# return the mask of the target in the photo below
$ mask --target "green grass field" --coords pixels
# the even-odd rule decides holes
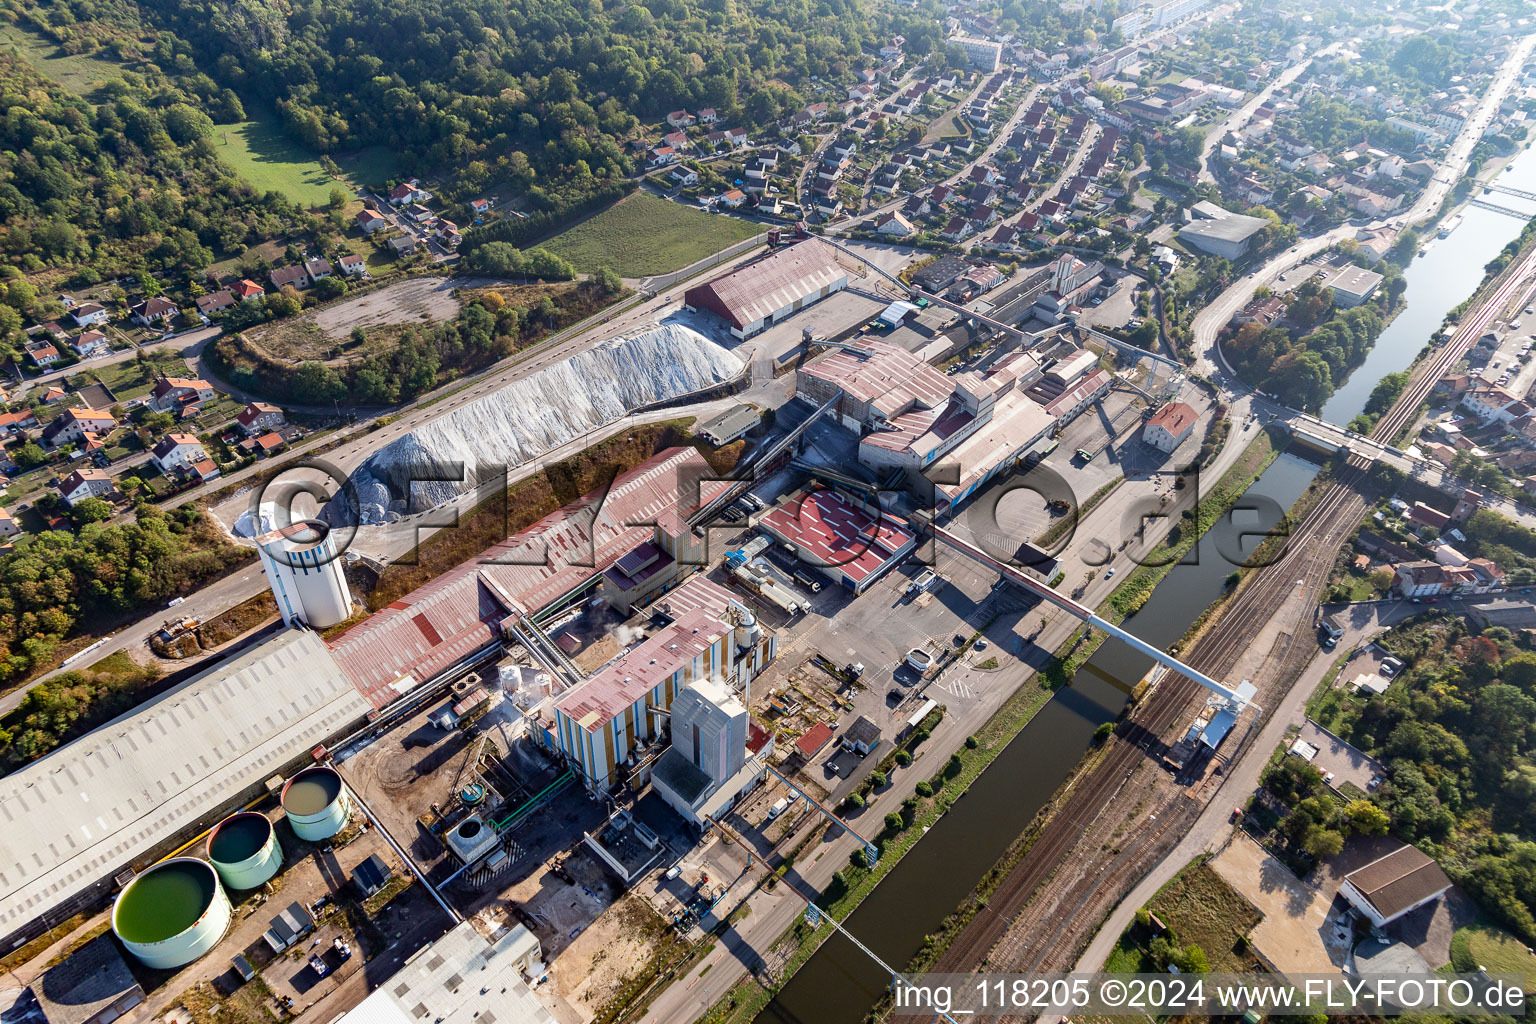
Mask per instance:
[[[1527,991],[1536,991],[1536,957],[1527,952],[1525,945],[1516,938],[1498,927],[1490,925],[1475,925],[1457,931],[1451,943],[1451,962],[1457,971],[1472,971],[1480,967],[1492,974],[1514,974],[1525,978]]]
[[[281,191],[294,201],[312,207],[326,205],[332,188],[339,186],[352,197],[345,183],[339,183],[327,176],[314,153],[287,137],[275,113],[248,108],[248,119],[240,124],[217,126],[212,140],[222,160],[260,191]],[[337,161],[354,183],[376,184],[387,180],[394,172],[394,158],[387,150],[372,149],[352,158]]]
[[[6,23],[0,25],[0,48],[17,54],[31,64],[43,75],[54,80],[68,90],[86,97],[104,84],[122,78],[122,66],[114,60],[92,56],[68,55],[48,39],[19,25]]]
[[[758,225],[727,216],[708,214],[640,191],[548,241],[541,246],[571,261],[583,272],[607,266],[624,277],[635,278],[675,271],[764,230]]]

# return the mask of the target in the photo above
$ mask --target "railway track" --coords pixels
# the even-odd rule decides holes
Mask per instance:
[[[977,914],[951,945],[934,969],[940,972],[958,972],[986,965],[988,956],[1034,893],[1056,872],[1067,855],[1114,796],[1127,775],[1151,753],[1162,750],[1162,736],[1205,701],[1206,690],[1184,676],[1168,676],[1160,683],[1154,699],[1143,701],[1102,762],[1070,792],[1029,852],[993,893],[986,908]],[[1187,655],[1191,666],[1221,677],[1246,652],[1299,578],[1309,590],[1321,589],[1336,557],[1338,546],[1321,544],[1322,535],[1352,501],[1362,513],[1365,505],[1352,488],[1364,475],[1364,468],[1350,465],[1337,484],[1330,486],[1291,536],[1281,554],[1233,598],[1216,625]],[[1042,958],[1075,938],[1067,932],[1068,919],[1062,917],[1055,935],[1038,955]],[[1168,837],[1171,825],[1164,824],[1136,840],[1137,848],[1155,847]],[[1185,800],[1196,810],[1200,802]]]
[[[984,907],[955,939],[932,970],[951,973],[995,967],[1014,969],[1065,964],[1084,939],[1074,924],[1082,911],[1063,910],[1018,951],[1007,951],[1007,963],[989,963],[1012,924],[1086,836],[1138,764],[1162,750],[1164,736],[1205,701],[1206,690],[1182,675],[1169,675],[1133,713],[1126,728],[1119,729],[1105,758],[1069,791],[1027,854],[1000,884]],[[1253,646],[1294,588],[1320,594],[1334,563],[1340,545],[1367,507],[1359,491],[1372,461],[1353,455],[1294,530],[1276,560],[1253,575],[1221,613],[1216,623],[1186,654],[1190,666],[1222,679]],[[1509,270],[1491,297],[1466,318],[1437,355],[1421,366],[1398,401],[1374,426],[1370,438],[1387,443],[1411,422],[1437,382],[1462,357],[1536,269],[1535,252]],[[1184,793],[1175,805],[1163,800],[1157,826],[1138,830],[1101,868],[1084,867],[1055,906],[1085,908],[1095,894],[1103,895],[1103,879],[1131,874],[1132,865],[1143,857],[1156,857],[1198,814],[1206,801]],[[1271,705],[1290,683],[1287,673],[1270,673],[1257,697],[1261,705]],[[1289,642],[1278,649],[1280,659],[1287,662],[1305,653]],[[1239,748],[1239,753],[1258,731],[1250,729]]]

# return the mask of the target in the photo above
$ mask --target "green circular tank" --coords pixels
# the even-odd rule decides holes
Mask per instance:
[[[254,889],[272,878],[282,866],[283,854],[270,820],[262,813],[247,811],[235,814],[222,821],[210,832],[207,844],[208,856],[224,885],[233,890]]]
[[[164,969],[180,967],[202,956],[221,940],[230,925],[232,909],[213,866],[197,858],[179,857],[160,862],[131,881],[117,897],[112,912],[112,928],[127,949],[148,967]]]

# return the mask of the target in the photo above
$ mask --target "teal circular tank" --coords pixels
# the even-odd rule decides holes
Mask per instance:
[[[484,787],[477,783],[472,783],[464,788],[461,792],[460,796],[463,803],[472,806],[476,805],[483,801],[485,797]]]
[[[271,879],[282,867],[283,854],[270,820],[262,813],[247,811],[232,815],[217,825],[210,833],[207,843],[208,856],[224,885],[233,890],[254,889]]]
[[[294,832],[300,839],[313,842],[331,838],[345,826],[351,811],[351,798],[339,773],[329,766],[314,766],[298,772],[285,784],[281,797],[281,804]]]
[[[197,858],[179,857],[158,863],[131,881],[116,899],[112,913],[112,928],[127,949],[148,967],[166,969],[180,967],[202,956],[222,939],[230,923],[233,910],[213,866]]]

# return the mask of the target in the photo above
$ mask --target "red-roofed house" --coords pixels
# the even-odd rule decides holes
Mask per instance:
[[[213,399],[215,392],[207,380],[159,377],[154,384],[147,404],[156,411],[171,412],[191,402],[200,402]]]
[[[1194,409],[1184,402],[1171,402],[1166,404],[1148,420],[1144,427],[1143,438],[1147,443],[1166,453],[1173,453],[1190,435],[1198,418]]]
[[[235,418],[245,436],[250,437],[276,430],[286,424],[284,412],[277,406],[262,402],[252,402]]]
[[[186,433],[170,433],[160,440],[152,449],[152,461],[167,475],[207,459],[207,453],[196,437]]]

